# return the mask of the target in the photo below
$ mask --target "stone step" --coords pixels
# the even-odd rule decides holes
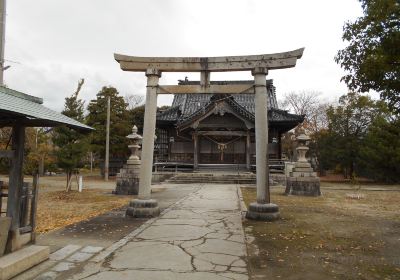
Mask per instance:
[[[196,172],[192,173],[176,173],[169,179],[164,182],[170,183],[185,184],[204,183],[227,184],[256,184],[256,174],[243,172],[238,174],[236,173],[222,173],[214,172],[216,173],[206,172]],[[281,174],[274,174],[270,173],[271,182],[278,182],[282,184],[285,182],[285,175]]]
[[[254,175],[213,175],[197,175],[193,174],[195,175],[175,175],[174,178],[252,178],[250,179],[255,178],[257,177]]]
[[[168,181],[168,183],[175,184],[212,184],[254,184],[257,182],[253,181],[209,181],[205,182],[193,181]]]
[[[0,260],[0,280],[7,280],[36,265],[48,259],[50,251],[48,246],[29,245],[21,249],[1,257]]]
[[[165,182],[172,183],[186,183],[184,184],[193,183],[206,183],[225,184],[237,184],[235,183],[244,184],[254,184],[256,181],[256,179],[228,179],[215,178],[211,179],[206,179],[186,178],[173,178],[168,180]]]
[[[179,179],[188,180],[254,180],[257,178],[232,178],[214,177],[215,178],[211,177],[207,178],[201,177],[174,177],[169,180],[181,180]]]
[[[246,180],[256,180],[256,178],[206,178],[208,179],[204,178],[172,178],[168,180],[183,180],[200,181],[214,181],[219,180],[230,181],[237,180],[235,181]]]

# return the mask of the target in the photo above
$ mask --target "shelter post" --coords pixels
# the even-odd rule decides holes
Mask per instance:
[[[11,223],[8,246],[7,251],[13,251],[19,249],[18,240],[19,236],[20,218],[20,198],[22,193],[23,183],[23,166],[24,156],[25,134],[25,127],[19,123],[16,123],[12,128],[12,149],[14,150],[14,154],[10,170],[9,181],[9,189],[7,205],[7,217],[11,217]]]

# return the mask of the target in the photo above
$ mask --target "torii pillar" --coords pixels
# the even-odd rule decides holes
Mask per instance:
[[[273,220],[279,218],[279,210],[278,206],[270,202],[268,156],[268,98],[266,84],[266,76],[269,70],[290,68],[295,66],[297,59],[301,58],[305,48],[294,50],[294,51],[272,54],[241,56],[211,57],[139,57],[114,54],[115,59],[123,71],[145,72],[147,77],[147,87],[142,152],[142,163],[140,171],[139,197],[130,203],[132,210],[129,214],[134,217],[150,217],[159,215],[160,211],[156,200],[151,199],[151,184],[154,146],[157,102],[157,94],[196,94],[200,93],[217,94],[232,94],[251,93],[255,94],[255,121],[256,143],[257,201],[250,204],[246,217],[250,219],[265,220]],[[245,84],[229,85],[210,85],[210,72],[225,72],[227,71],[251,71],[255,81],[254,85]],[[200,85],[157,85],[162,72],[200,72],[201,76]]]
[[[157,91],[159,78],[161,77],[161,71],[154,69],[146,69],[147,84],[145,109],[142,146],[141,166],[139,176],[139,185],[138,198],[131,201],[129,205],[131,210],[127,214],[134,217],[154,217],[160,215],[160,210],[158,206],[158,202],[154,199],[151,199],[151,186],[154,148],[157,104]]]

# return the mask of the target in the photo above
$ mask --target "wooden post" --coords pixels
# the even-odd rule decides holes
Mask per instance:
[[[251,168],[251,164],[250,151],[251,139],[250,134],[250,130],[247,130],[246,139],[246,166],[247,170],[250,170]]]
[[[4,82],[3,83],[4,67],[4,59],[5,39],[5,35],[6,15],[6,0],[0,0],[0,85],[3,86]]]
[[[104,172],[105,176],[104,177],[105,181],[108,181],[109,177],[109,146],[110,138],[109,140],[110,128],[110,95],[107,100],[107,113],[106,132],[106,152],[105,157]]]
[[[198,168],[198,152],[199,154],[198,149],[198,134],[197,130],[196,130],[193,135],[194,146],[193,155],[193,159],[194,169],[197,170]]]
[[[12,133],[12,148],[15,152],[12,161],[9,178],[9,187],[7,205],[7,217],[11,217],[11,224],[9,238],[7,247],[9,251],[13,251],[17,248],[16,242],[18,238],[19,234],[19,230],[20,224],[19,225],[20,209],[20,200],[22,191],[23,183],[23,167],[24,153],[25,131],[25,127],[18,123],[13,126]]]
[[[281,132],[277,132],[278,136],[278,159],[282,159],[282,151],[281,140],[281,136],[282,138]]]
[[[39,186],[38,188],[39,180],[39,174],[37,173],[35,173],[33,179],[32,193],[31,208],[30,224],[32,228],[31,235],[31,240],[34,244],[36,240],[36,229],[35,231],[36,225],[36,218],[37,206],[38,196],[38,192]]]

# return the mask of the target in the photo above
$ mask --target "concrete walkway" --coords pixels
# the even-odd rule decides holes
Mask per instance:
[[[150,220],[115,246],[100,253],[87,262],[84,266],[57,274],[57,279],[111,279],[115,280],[122,279],[166,279],[248,279],[246,256],[246,248],[241,220],[241,214],[236,185],[201,185],[193,192],[167,209],[157,218]]]

